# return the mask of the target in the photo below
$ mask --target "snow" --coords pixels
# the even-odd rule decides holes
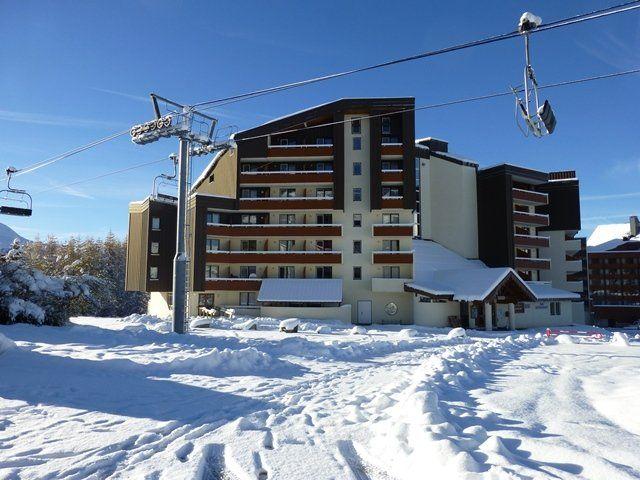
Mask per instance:
[[[580,295],[576,293],[552,287],[550,283],[544,282],[526,282],[529,287],[534,293],[538,300],[570,300],[579,299]]]
[[[613,345],[622,347],[626,347],[630,346],[629,341],[629,339],[626,333],[620,332],[614,332],[612,336],[611,341],[610,343]]]
[[[261,285],[257,300],[260,302],[301,302],[324,303],[338,303],[342,302],[342,279],[263,279]]]
[[[368,332],[366,328],[362,326],[357,326],[357,325],[353,327],[350,332],[353,335],[366,335]]]
[[[0,252],[7,251],[11,246],[14,240],[18,239],[21,245],[30,241],[16,233],[13,229],[8,226],[4,224],[0,223]]]
[[[460,330],[375,325],[354,329],[365,334],[352,335],[353,328],[338,321],[300,322],[295,336],[277,331],[281,322],[272,318],[222,318],[192,319],[191,325],[202,324],[188,335],[169,333],[167,319],[135,314],[126,318],[75,318],[69,327],[0,324],[0,478],[227,479],[391,479],[438,478],[640,478],[640,459],[637,454],[640,416],[632,414],[640,409],[640,342],[632,338],[624,351],[606,340],[584,339],[572,344],[544,344],[539,331],[514,333],[463,331],[467,336],[451,335]],[[249,322],[260,325],[258,330],[238,329]],[[12,338],[18,348],[2,349]]]
[[[289,333],[293,332],[297,332],[298,329],[300,324],[300,319],[298,318],[291,318],[283,320],[282,320],[279,325],[279,329],[280,331]]]
[[[231,327],[236,330],[257,330],[258,328],[258,323],[256,319],[249,319],[245,321],[234,325]]]
[[[462,338],[466,337],[466,332],[464,328],[460,327],[456,327],[456,328],[451,329],[447,335],[447,338],[451,339],[456,338]]]
[[[0,354],[1,354],[12,349],[16,347],[15,343],[11,339],[0,333]]]
[[[555,339],[558,344],[566,344],[564,345],[570,344],[574,344],[578,343],[578,341],[568,334],[558,334]]]
[[[594,247],[615,240],[622,240],[622,238],[630,234],[630,227],[629,223],[623,223],[619,224],[605,224],[597,226],[587,240],[587,246]]]

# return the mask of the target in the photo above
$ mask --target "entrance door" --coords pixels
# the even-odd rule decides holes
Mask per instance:
[[[372,325],[372,301],[357,301],[357,324],[362,325]]]

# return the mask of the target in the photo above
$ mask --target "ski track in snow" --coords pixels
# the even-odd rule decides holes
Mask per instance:
[[[625,402],[638,401],[639,388],[615,381],[624,372],[606,375],[605,383],[581,374],[587,368],[596,376],[611,366],[615,352],[632,357],[637,380],[640,366],[640,347],[618,348],[600,345],[541,346],[539,337],[500,335],[447,339],[445,330],[423,329],[410,340],[389,326],[366,335],[351,335],[346,327],[325,335],[306,333],[288,335],[271,330],[241,332],[225,329],[199,330],[188,338],[164,333],[157,325],[110,319],[77,319],[81,325],[59,329],[18,325],[0,329],[19,346],[0,355],[0,479],[98,479],[113,478],[178,479],[185,478],[239,480],[310,479],[397,480],[426,477],[450,478],[640,478],[640,462],[633,459],[639,447],[638,423],[628,423],[618,412]],[[217,370],[220,359],[211,353],[213,347],[233,361],[233,370]],[[613,350],[608,363],[594,371],[598,352]],[[575,359],[575,348],[596,350]],[[606,400],[608,390],[617,392],[614,400]]]

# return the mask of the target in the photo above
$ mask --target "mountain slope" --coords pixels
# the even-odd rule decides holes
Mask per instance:
[[[23,237],[18,234],[12,229],[6,225],[0,223],[0,252],[8,249],[12,243],[14,239],[18,239],[22,242],[28,242],[30,241]]]

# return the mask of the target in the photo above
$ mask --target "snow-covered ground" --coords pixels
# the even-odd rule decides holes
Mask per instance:
[[[281,333],[274,319],[257,319],[258,330],[232,328],[243,321],[215,320],[211,328],[198,328],[186,337],[168,333],[168,324],[151,317],[134,316],[123,319],[77,318],[70,327],[0,326],[0,479],[116,478],[139,479],[288,479],[539,478],[640,478],[640,341],[576,339],[547,342],[541,335],[474,332],[468,336],[442,329],[375,327],[363,333],[343,325],[300,324],[298,333]]]

